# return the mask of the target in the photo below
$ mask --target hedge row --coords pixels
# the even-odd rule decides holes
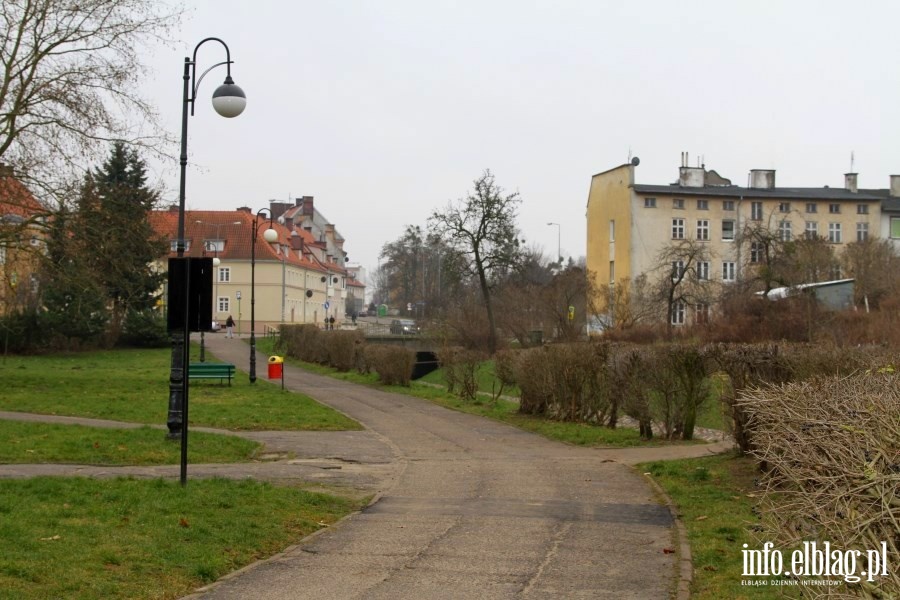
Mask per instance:
[[[390,385],[409,385],[415,360],[415,353],[405,348],[385,345],[367,345],[362,331],[323,330],[314,325],[288,325],[281,328],[281,351],[287,355],[303,361],[330,366],[340,371],[345,372],[355,369],[361,373],[376,372],[382,383]]]

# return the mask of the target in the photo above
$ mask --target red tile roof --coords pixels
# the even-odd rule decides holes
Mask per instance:
[[[11,214],[26,219],[41,215],[45,215],[49,212],[44,206],[40,204],[26,187],[14,177],[0,176],[0,218]]]

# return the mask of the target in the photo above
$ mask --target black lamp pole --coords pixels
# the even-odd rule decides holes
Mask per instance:
[[[253,228],[251,244],[251,320],[250,343],[250,355],[249,378],[250,383],[255,383],[257,378],[256,373],[256,348],[255,325],[255,268],[256,256],[255,249],[258,236],[259,226],[265,222],[260,223],[259,218],[263,213],[268,212],[269,216],[269,228],[264,234],[264,239],[270,243],[277,240],[277,234],[272,227],[272,219],[273,215],[270,209],[264,208],[257,211],[253,224]]]
[[[195,46],[192,57],[184,58],[179,202],[176,248],[177,258],[183,258],[185,250],[185,213],[188,117],[188,105],[193,116],[197,89],[204,76],[214,68],[225,64],[228,73],[223,84],[213,92],[213,106],[217,113],[226,118],[237,117],[246,106],[246,97],[243,91],[233,83],[230,73],[231,58],[229,48],[220,38],[210,37],[204,39]],[[172,330],[172,350],[167,424],[169,431],[167,437],[171,439],[182,438],[182,462],[181,483],[185,485],[188,394],[189,338],[188,315],[188,279],[189,269],[184,269],[185,279],[180,291],[180,297],[173,297],[172,285],[169,289],[169,306],[177,306],[176,301],[184,308],[184,321],[181,325],[181,330]],[[196,80],[196,58],[199,47],[210,40],[221,43],[226,53],[226,61],[217,63],[205,71]]]

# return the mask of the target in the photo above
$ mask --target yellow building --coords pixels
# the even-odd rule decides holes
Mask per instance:
[[[774,170],[751,170],[746,187],[738,186],[703,166],[687,166],[687,155],[683,154],[677,182],[665,185],[648,185],[635,183],[637,160],[597,174],[592,177],[587,207],[587,267],[592,274],[596,288],[606,293],[613,286],[634,281],[634,277],[667,267],[657,264],[664,250],[683,240],[694,241],[703,247],[704,257],[696,266],[698,278],[726,284],[742,280],[742,271],[759,261],[758,248],[745,237],[750,230],[769,230],[782,241],[820,236],[831,243],[837,253],[850,242],[878,236],[882,230],[881,207],[888,190],[858,190],[856,173],[846,173],[844,188],[818,188],[776,187]],[[675,324],[687,323],[683,311]],[[598,314],[602,323],[609,320]]]

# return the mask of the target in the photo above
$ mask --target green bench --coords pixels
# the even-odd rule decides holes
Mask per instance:
[[[189,379],[219,379],[220,381],[227,378],[230,386],[235,373],[235,365],[227,363],[190,363],[188,373]]]

